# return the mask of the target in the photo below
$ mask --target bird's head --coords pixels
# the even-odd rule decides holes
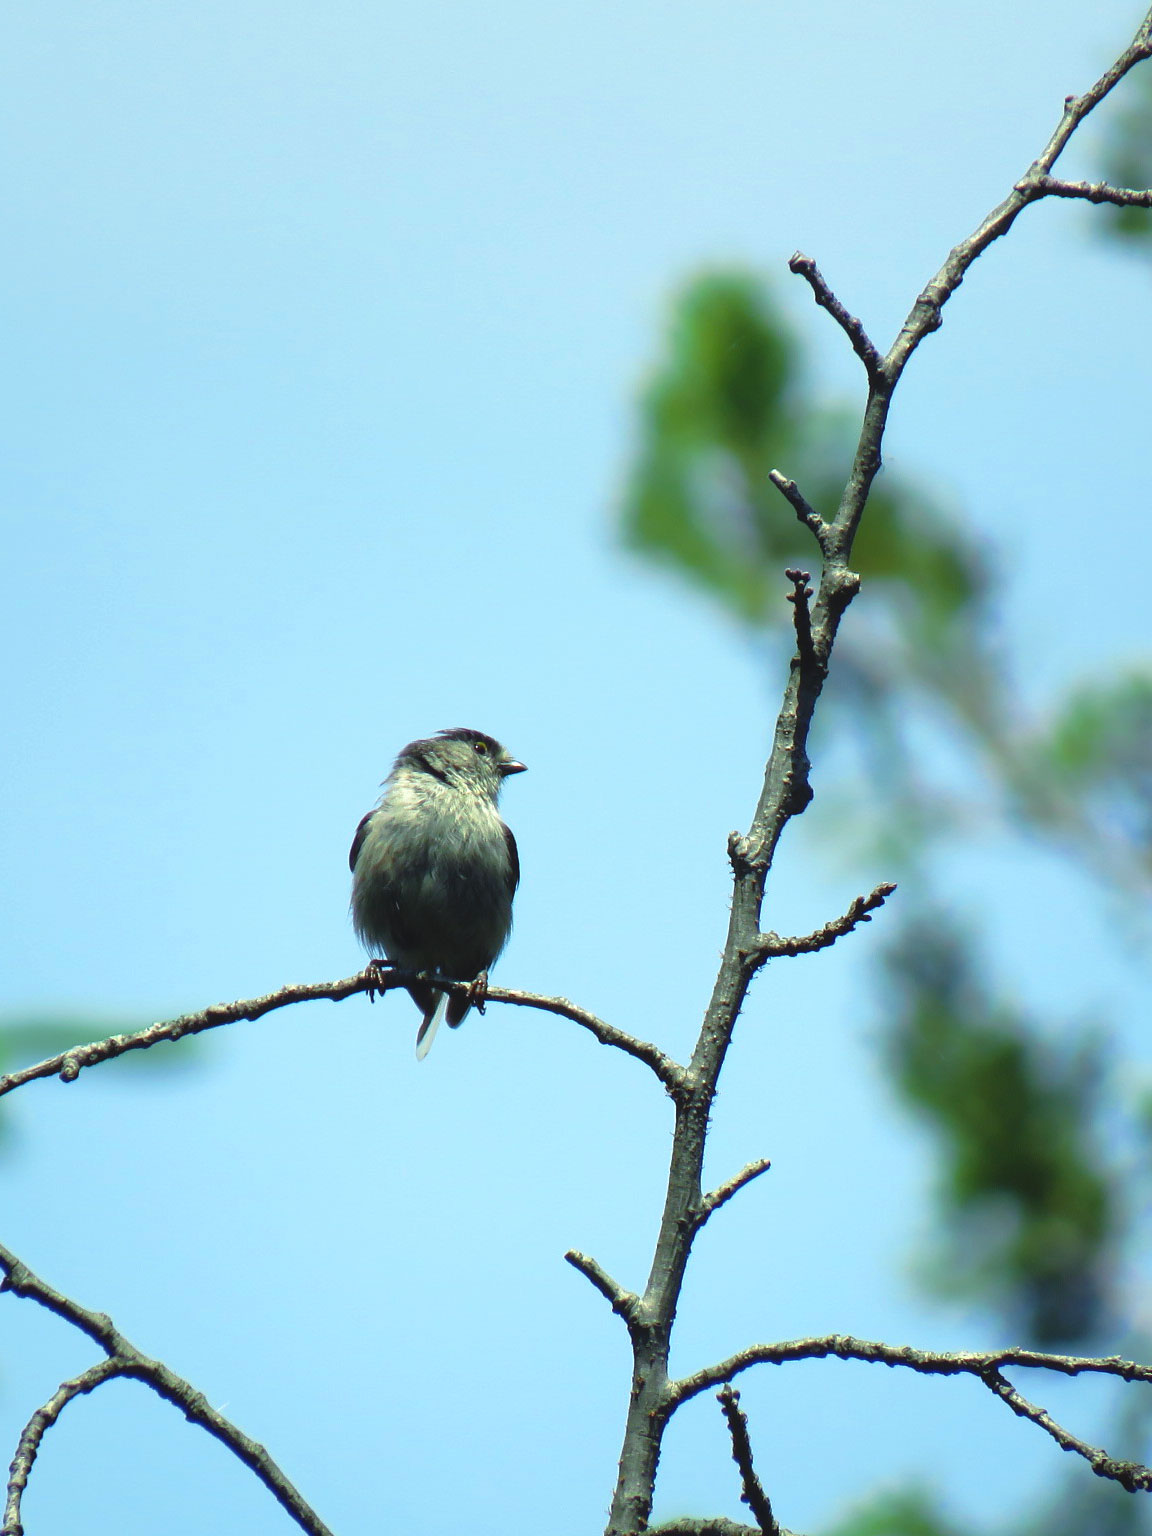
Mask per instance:
[[[488,734],[469,728],[454,728],[439,732],[435,736],[410,743],[399,753],[394,772],[404,770],[429,776],[455,788],[487,795],[493,802],[497,799],[504,780],[510,775],[525,771],[525,765],[513,758],[506,748]]]

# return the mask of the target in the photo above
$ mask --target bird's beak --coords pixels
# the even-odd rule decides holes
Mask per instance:
[[[526,765],[516,760],[511,760],[500,764],[500,772],[502,776],[506,776],[522,772],[527,771]]]

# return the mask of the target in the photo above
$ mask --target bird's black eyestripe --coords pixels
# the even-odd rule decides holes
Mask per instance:
[[[450,784],[450,780],[445,772],[431,762],[426,754],[422,752],[411,752],[409,757],[425,771],[446,784]]]

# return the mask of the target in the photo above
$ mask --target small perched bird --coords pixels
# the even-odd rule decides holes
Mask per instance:
[[[366,949],[405,970],[474,983],[468,997],[450,997],[430,983],[414,983],[407,988],[424,1015],[415,1046],[418,1060],[426,1056],[442,1018],[459,1026],[475,1001],[482,1008],[488,969],[504,948],[511,929],[513,896],[520,878],[516,839],[496,811],[505,777],[526,770],[499,742],[479,731],[458,727],[408,744],[398,755],[377,806],[359,823],[349,857],[353,878],[351,905],[354,929]]]

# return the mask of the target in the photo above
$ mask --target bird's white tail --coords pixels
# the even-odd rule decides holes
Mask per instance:
[[[426,1014],[418,1032],[416,1043],[416,1057],[418,1061],[424,1059],[430,1050],[437,1031],[446,1014],[449,998],[447,993],[438,994],[434,1009]]]

